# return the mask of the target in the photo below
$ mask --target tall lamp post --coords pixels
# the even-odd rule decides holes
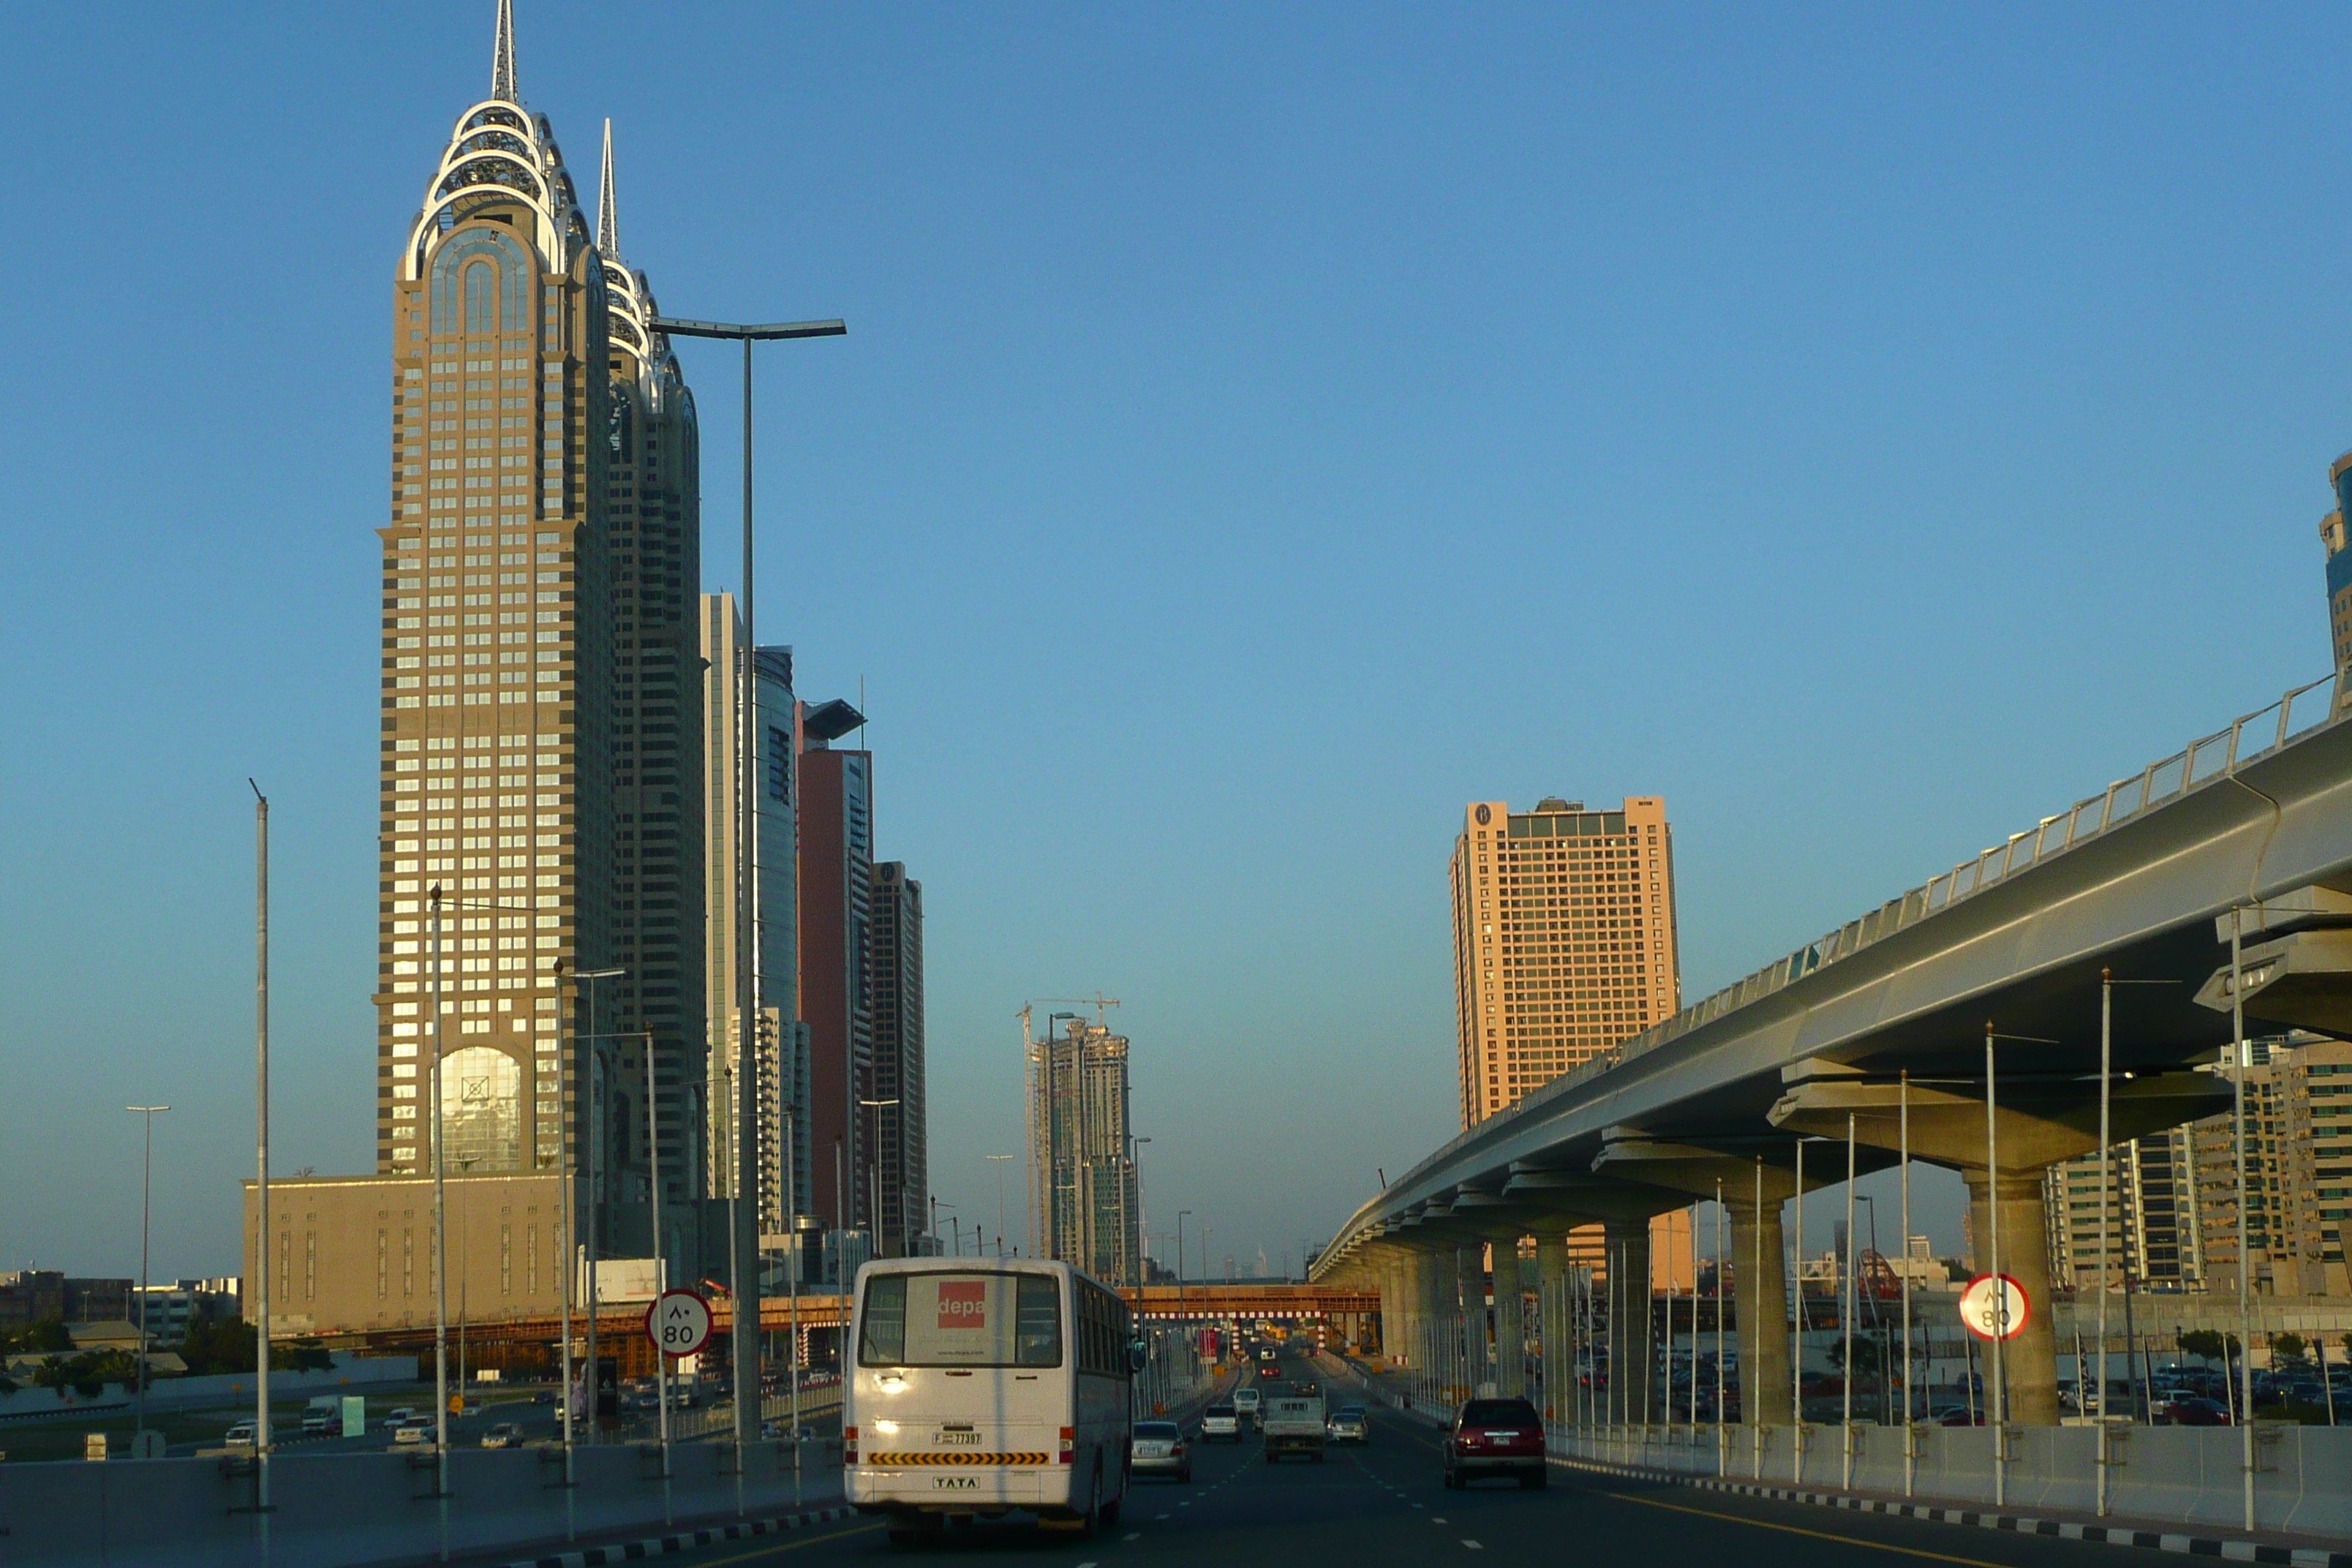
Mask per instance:
[[[741,1202],[758,1184],[757,1069],[759,1004],[754,973],[758,946],[753,928],[759,908],[754,893],[758,738],[754,616],[752,347],[754,342],[839,336],[847,329],[841,319],[757,324],[656,317],[648,325],[667,336],[738,341],[741,345],[742,377],[741,566],[742,653],[738,672],[738,773],[737,917],[744,962],[739,964],[737,1059],[735,1211],[730,1217],[733,1244],[732,1382],[736,1390],[734,1435],[740,1455],[757,1434],[756,1401],[744,1398],[742,1391],[760,1387],[758,1249],[758,1204]]]
[[[1000,1258],[1003,1254],[1006,1217],[1006,1205],[1004,1192],[1004,1163],[1015,1159],[1016,1154],[991,1154],[983,1158],[995,1166],[999,1198],[999,1217],[998,1246]]]
[[[879,1112],[883,1109],[898,1105],[900,1100],[896,1097],[887,1099],[858,1099],[857,1104],[873,1111],[873,1154],[869,1163],[870,1186],[867,1212],[873,1226],[873,1256],[882,1256],[883,1237],[879,1173]],[[903,1239],[905,1228],[902,1203],[899,1226]]]
[[[256,797],[257,856],[257,1230],[254,1242],[257,1359],[255,1445],[255,1508],[257,1533],[265,1564],[269,1558],[270,1461],[273,1445],[269,1405],[270,1265],[269,1156],[269,941],[268,801],[250,777],[247,782]]]
[[[169,1105],[129,1106],[125,1110],[143,1117],[142,1235],[140,1281],[138,1397],[137,1423],[132,1451],[134,1458],[143,1458],[144,1419],[146,1413],[149,1292],[149,1246],[152,1190],[152,1115],[172,1110]]]
[[[1178,1307],[1177,1319],[1180,1325],[1185,1324],[1185,1279],[1183,1237],[1183,1223],[1194,1211],[1179,1210],[1176,1218]]]
[[[576,1272],[584,1258],[588,1279],[585,1380],[591,1439],[596,1432],[601,1392],[597,1340],[598,1285],[595,1269],[596,1216],[601,1203],[597,1186],[603,1136],[595,1116],[593,1065],[585,1054],[595,1042],[594,981],[625,975],[625,967],[576,971],[571,976],[583,1006],[583,1026],[576,1042],[583,1051],[577,1070],[585,1080],[586,1101],[583,1135],[589,1141],[586,1237],[584,1247],[576,1233],[576,1217],[572,1210],[574,1181],[568,1134],[571,1114],[569,1099],[558,1123],[563,1146],[558,1159],[564,1174],[564,1230],[567,1254],[564,1287],[563,1394],[567,1485],[572,1484],[572,1456],[574,1440],[571,1348]]]

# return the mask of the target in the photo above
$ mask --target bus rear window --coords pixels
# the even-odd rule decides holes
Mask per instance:
[[[928,1271],[874,1275],[868,1279],[861,1304],[858,1362],[861,1366],[1056,1367],[1062,1364],[1062,1322],[1056,1281],[1049,1277],[992,1272]]]

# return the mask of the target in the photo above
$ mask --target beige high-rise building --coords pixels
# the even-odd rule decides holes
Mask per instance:
[[[2342,1232],[2352,1215],[2352,1044],[2298,1031],[2287,1038],[2245,1042],[2247,1214],[2243,1229],[2253,1294],[2269,1296],[2344,1296],[2352,1293]],[[2201,1119],[2185,1131],[2194,1151],[2191,1200],[2195,1206],[2206,1289],[2225,1294],[2236,1291],[2242,1237],[2235,1171],[2236,1131],[2233,1114]],[[2213,1070],[2227,1082],[2232,1070],[2226,1060]]]
[[[1507,1110],[1537,1088],[1675,1012],[1679,984],[1671,829],[1659,797],[1627,797],[1620,809],[1588,810],[1580,803],[1548,797],[1522,814],[1497,801],[1470,805],[1451,861],[1462,1120],[1465,1128]]]
[[[510,12],[501,0],[489,96],[460,113],[400,255],[394,289],[391,521],[383,530],[378,1173],[411,1177],[430,1171],[431,1064],[442,1060],[444,1161],[450,1175],[559,1171],[568,1101],[576,1164],[595,1146],[608,1248],[644,1247],[649,1189],[646,1047],[654,1052],[662,1172],[673,1223],[689,1229],[704,1184],[700,684],[695,678],[699,493],[694,411],[643,279],[619,261],[608,131],[600,232],[592,231],[547,120],[526,110],[517,90]],[[610,965],[627,972],[600,984],[595,1042],[571,1051],[569,972]],[[582,1058],[597,1064],[593,1117],[576,1070]]]

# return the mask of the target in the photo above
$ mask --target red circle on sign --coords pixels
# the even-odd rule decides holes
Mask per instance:
[[[1997,1277],[1982,1273],[1970,1280],[1960,1294],[1959,1311],[1964,1327],[1981,1339],[2012,1339],[2021,1333],[2031,1317],[2031,1300],[2020,1282],[2006,1274]],[[1996,1313],[2008,1313],[2007,1322],[1995,1322]],[[2003,1298],[1996,1306],[1995,1296]]]
[[[713,1311],[709,1302],[694,1290],[677,1289],[663,1292],[648,1309],[646,1320],[646,1335],[658,1350],[671,1357],[696,1354],[708,1342],[712,1331]]]

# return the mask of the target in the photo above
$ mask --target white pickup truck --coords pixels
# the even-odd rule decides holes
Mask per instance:
[[[1325,1401],[1318,1395],[1273,1395],[1265,1400],[1261,1421],[1266,1462],[1273,1463],[1287,1453],[1304,1453],[1318,1463],[1324,1459],[1327,1431]]]

